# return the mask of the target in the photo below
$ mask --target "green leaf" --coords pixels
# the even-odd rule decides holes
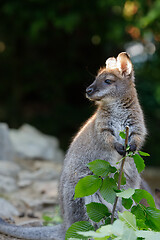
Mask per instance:
[[[107,237],[111,237],[111,239],[115,239],[120,240],[120,239],[127,240],[136,240],[135,233],[135,231],[131,228],[126,227],[124,222],[118,219],[111,225],[103,226],[96,231],[96,233],[91,231],[87,233],[84,233],[84,235],[89,237],[90,234],[92,234],[91,236],[96,240],[105,240],[109,238]],[[127,237],[128,235],[128,239]]]
[[[138,151],[141,156],[149,156],[151,155],[145,152],[139,151]]]
[[[160,238],[160,233],[151,231],[141,231],[136,228],[135,221],[135,216],[129,212],[125,212],[124,214],[121,214],[122,220],[119,219],[115,221],[111,226],[111,224],[104,226],[100,227],[96,232],[94,231],[82,232],[78,232],[78,234],[82,234],[84,236],[88,238],[93,238],[96,240],[105,240],[109,239],[122,240],[134,240],[138,239],[141,240],[145,238],[145,240],[159,240]]]
[[[145,208],[140,204],[136,205],[138,206],[133,206],[131,210],[131,214],[132,212],[136,217],[136,219],[143,219],[141,220],[145,221]]]
[[[69,240],[79,240],[79,238],[69,238]]]
[[[138,173],[142,172],[144,170],[145,166],[143,158],[139,157],[141,156],[137,154],[133,155],[132,157],[134,160],[136,167],[138,171]]]
[[[107,216],[107,217],[111,215],[111,213],[109,213],[108,209],[105,205],[100,203],[93,202],[91,203],[86,205],[87,211],[87,215],[88,213],[89,218],[95,222],[99,222],[100,220],[106,216]]]
[[[135,193],[135,189],[133,189],[129,188],[129,189],[119,192],[121,193],[117,193],[115,194],[119,197],[122,197],[128,199],[129,198]]]
[[[125,223],[122,221],[118,219],[115,221],[114,222],[112,225],[112,233],[117,236],[122,235],[123,235],[125,227]]]
[[[118,220],[116,220],[111,226],[111,224],[104,226],[103,226],[100,228],[95,232],[91,231],[82,233],[83,235],[88,237],[90,236],[94,238],[96,240],[104,240],[109,239],[107,238],[113,236],[111,235],[117,236],[121,236],[123,234],[124,228],[124,223],[122,221]]]
[[[88,238],[81,235],[76,232],[86,232],[92,230],[94,230],[93,226],[87,221],[80,221],[78,222],[77,222],[71,225],[71,226],[67,231],[65,236],[65,240],[69,239],[70,238],[86,239],[88,239]]]
[[[111,224],[111,217],[107,217],[105,220],[105,225]],[[115,218],[114,220],[116,220]]]
[[[127,146],[126,149],[126,151],[129,151],[130,147],[131,146]]]
[[[135,232],[132,228],[129,228],[125,229],[125,230],[123,234],[121,239],[126,240],[137,240],[137,237]]]
[[[126,179],[124,175],[124,172],[122,172],[121,185],[125,185],[126,183]],[[117,171],[114,175],[114,179],[118,184],[119,174]]]
[[[103,198],[108,202],[112,204],[113,204],[116,196],[116,194],[114,190],[115,189],[117,189],[117,185],[114,179],[110,178],[109,179],[108,177],[104,179],[102,185],[100,189],[100,192]]]
[[[91,162],[87,165],[92,172],[96,175],[104,177],[108,176],[109,173],[113,173],[117,171],[117,169],[116,168],[111,166],[110,163],[104,160],[100,160],[98,159],[96,160],[95,160]]]
[[[123,139],[127,138],[126,137],[126,133],[123,131],[122,130],[119,134],[119,136]]]
[[[79,198],[86,196],[88,196],[94,194],[100,187],[102,183],[102,179],[99,177],[94,175],[90,175],[85,177],[81,179],[80,179],[75,188],[75,194],[74,199]]]
[[[44,221],[49,222],[53,221],[53,217],[47,216],[48,215],[43,215],[43,217],[42,217]]]
[[[135,192],[132,197],[135,202],[138,203],[143,199],[143,198],[147,200],[147,202],[150,206],[151,207],[155,207],[155,203],[153,198],[151,194],[145,190],[143,189],[135,189]]]
[[[125,223],[128,227],[133,229],[136,230],[137,229],[136,226],[136,218],[133,214],[128,211],[124,211],[123,213],[118,212],[120,213],[118,213],[119,219]]]
[[[147,226],[149,226],[152,230],[156,231],[160,231],[160,210],[156,209],[157,208],[147,207],[146,210],[146,216],[147,214],[146,218],[147,218],[146,222]]]
[[[141,231],[143,230],[140,231],[136,231],[136,236],[140,238],[142,238],[146,240],[160,240],[160,232],[146,231]]]
[[[81,232],[77,232],[83,235],[83,236],[88,237],[93,237],[93,238],[98,240],[99,239],[106,239],[106,236],[108,236],[112,235],[113,230],[112,229],[112,225],[105,225],[107,226],[103,226],[100,228],[95,232],[94,231],[82,232],[80,233]]]
[[[98,240],[99,239],[104,239],[105,238],[106,240],[105,236],[106,238],[106,233],[95,232],[93,231],[89,231],[87,232],[78,232],[78,234],[80,234],[86,237],[87,237],[87,239],[92,237],[93,238]]]
[[[136,216],[136,220],[137,226],[139,230],[144,230],[146,229],[147,231],[148,227],[146,225],[145,220],[146,222],[146,218],[145,207],[143,205],[139,204],[137,206],[133,206],[131,210],[131,214],[132,213]]]
[[[122,199],[122,204],[126,209],[130,209],[133,203],[132,199],[130,198],[127,199],[123,198]]]
[[[122,161],[122,160],[126,158],[126,156],[122,158],[117,162],[115,163],[118,164]]]
[[[136,219],[136,223],[139,230],[148,230],[149,229],[146,224],[144,220],[140,219]]]

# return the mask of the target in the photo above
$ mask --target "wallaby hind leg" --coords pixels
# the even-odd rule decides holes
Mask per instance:
[[[64,186],[63,197],[63,215],[65,226],[66,231],[74,222],[80,221],[84,221],[88,220],[87,214],[86,213],[86,209],[85,205],[84,200],[83,198],[79,198],[74,200],[74,191],[75,187],[71,187],[70,190],[71,191],[65,191],[65,187]],[[69,188],[69,185],[68,186]]]

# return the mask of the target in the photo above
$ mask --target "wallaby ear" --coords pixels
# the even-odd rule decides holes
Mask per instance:
[[[133,68],[129,55],[125,52],[123,52],[119,54],[117,58],[117,66],[119,70],[122,75],[127,77],[131,76],[131,78],[134,74],[133,73]]]
[[[160,209],[160,189],[155,189],[155,203],[157,208]]]
[[[113,57],[111,57],[107,59],[106,62],[106,68],[108,69],[112,69],[117,68],[117,62],[115,58]]]

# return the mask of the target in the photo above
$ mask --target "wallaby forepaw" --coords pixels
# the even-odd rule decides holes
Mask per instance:
[[[137,147],[138,146],[134,143],[130,144],[129,145],[130,148],[129,151],[134,152],[136,151]]]
[[[117,142],[115,144],[115,148],[118,153],[123,156],[125,155],[125,149],[123,145]]]

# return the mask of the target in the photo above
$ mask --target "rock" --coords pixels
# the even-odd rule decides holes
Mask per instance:
[[[21,169],[19,165],[13,162],[5,161],[0,161],[0,175],[11,177],[16,177],[18,173],[19,173]],[[1,186],[1,182],[0,184]]]
[[[25,170],[21,171],[18,176],[19,177],[19,181],[18,185],[20,186],[22,183],[23,182],[24,184],[24,181],[28,181],[28,185],[29,183],[29,181],[45,181],[49,180],[56,179],[59,177],[59,173],[57,172],[53,169],[40,169],[33,172],[30,172]]]
[[[18,186],[19,188],[23,188],[27,187],[32,184],[32,180],[26,179],[20,179],[18,182]]]
[[[63,162],[57,163],[58,162],[54,163],[56,162],[46,161],[37,161],[39,160],[35,161],[34,159],[33,163],[34,161],[34,167],[36,170],[41,169],[54,169],[54,171],[55,171],[59,174],[61,173],[63,164],[61,163]]]
[[[1,176],[0,174],[0,192],[3,193],[8,192],[12,192],[16,190],[17,188],[16,180],[14,178],[7,176]]]
[[[12,195],[12,202],[14,202],[14,205],[18,207],[22,203],[21,208],[23,212],[25,208],[37,210],[39,211],[43,209],[44,207],[49,206],[53,206],[58,203],[58,180],[51,180],[49,181],[33,181],[31,185],[25,188],[22,188],[16,192],[15,191]],[[23,208],[23,204],[24,204],[24,206]]]
[[[12,237],[5,235],[0,233],[0,240],[24,240],[24,239]]]
[[[54,205],[58,203],[57,199],[44,199],[46,198],[38,199],[29,198],[25,197],[26,198],[21,197],[20,199],[24,202],[26,206],[35,210],[40,210],[44,207],[42,206],[49,205]]]
[[[45,198],[50,199],[58,199],[58,180],[51,180],[53,181],[41,182],[34,182],[32,185],[33,192],[40,196],[41,194],[41,196],[45,195]]]
[[[6,200],[2,198],[0,198],[0,217],[5,218],[12,218],[14,216],[19,216],[20,213],[19,212],[13,205]]]
[[[59,179],[62,168],[62,163],[59,163],[51,161],[43,161],[32,159],[28,159],[27,161],[24,159],[17,159],[16,162],[17,163],[21,166],[21,171],[19,172],[17,177],[18,181],[18,185],[21,189],[30,185],[35,181],[41,182],[41,184],[43,180],[44,182],[52,180]]]
[[[10,137],[9,132],[8,125],[4,123],[0,123],[0,160],[8,160],[12,161],[14,158],[14,154],[15,154],[12,143]]]
[[[59,148],[59,143],[57,139],[57,138],[45,135],[30,125],[24,124],[20,129],[16,130],[14,129],[10,130],[10,136],[18,158],[35,159],[41,159],[52,160],[58,162],[62,162],[62,161],[64,157],[63,151]]]

